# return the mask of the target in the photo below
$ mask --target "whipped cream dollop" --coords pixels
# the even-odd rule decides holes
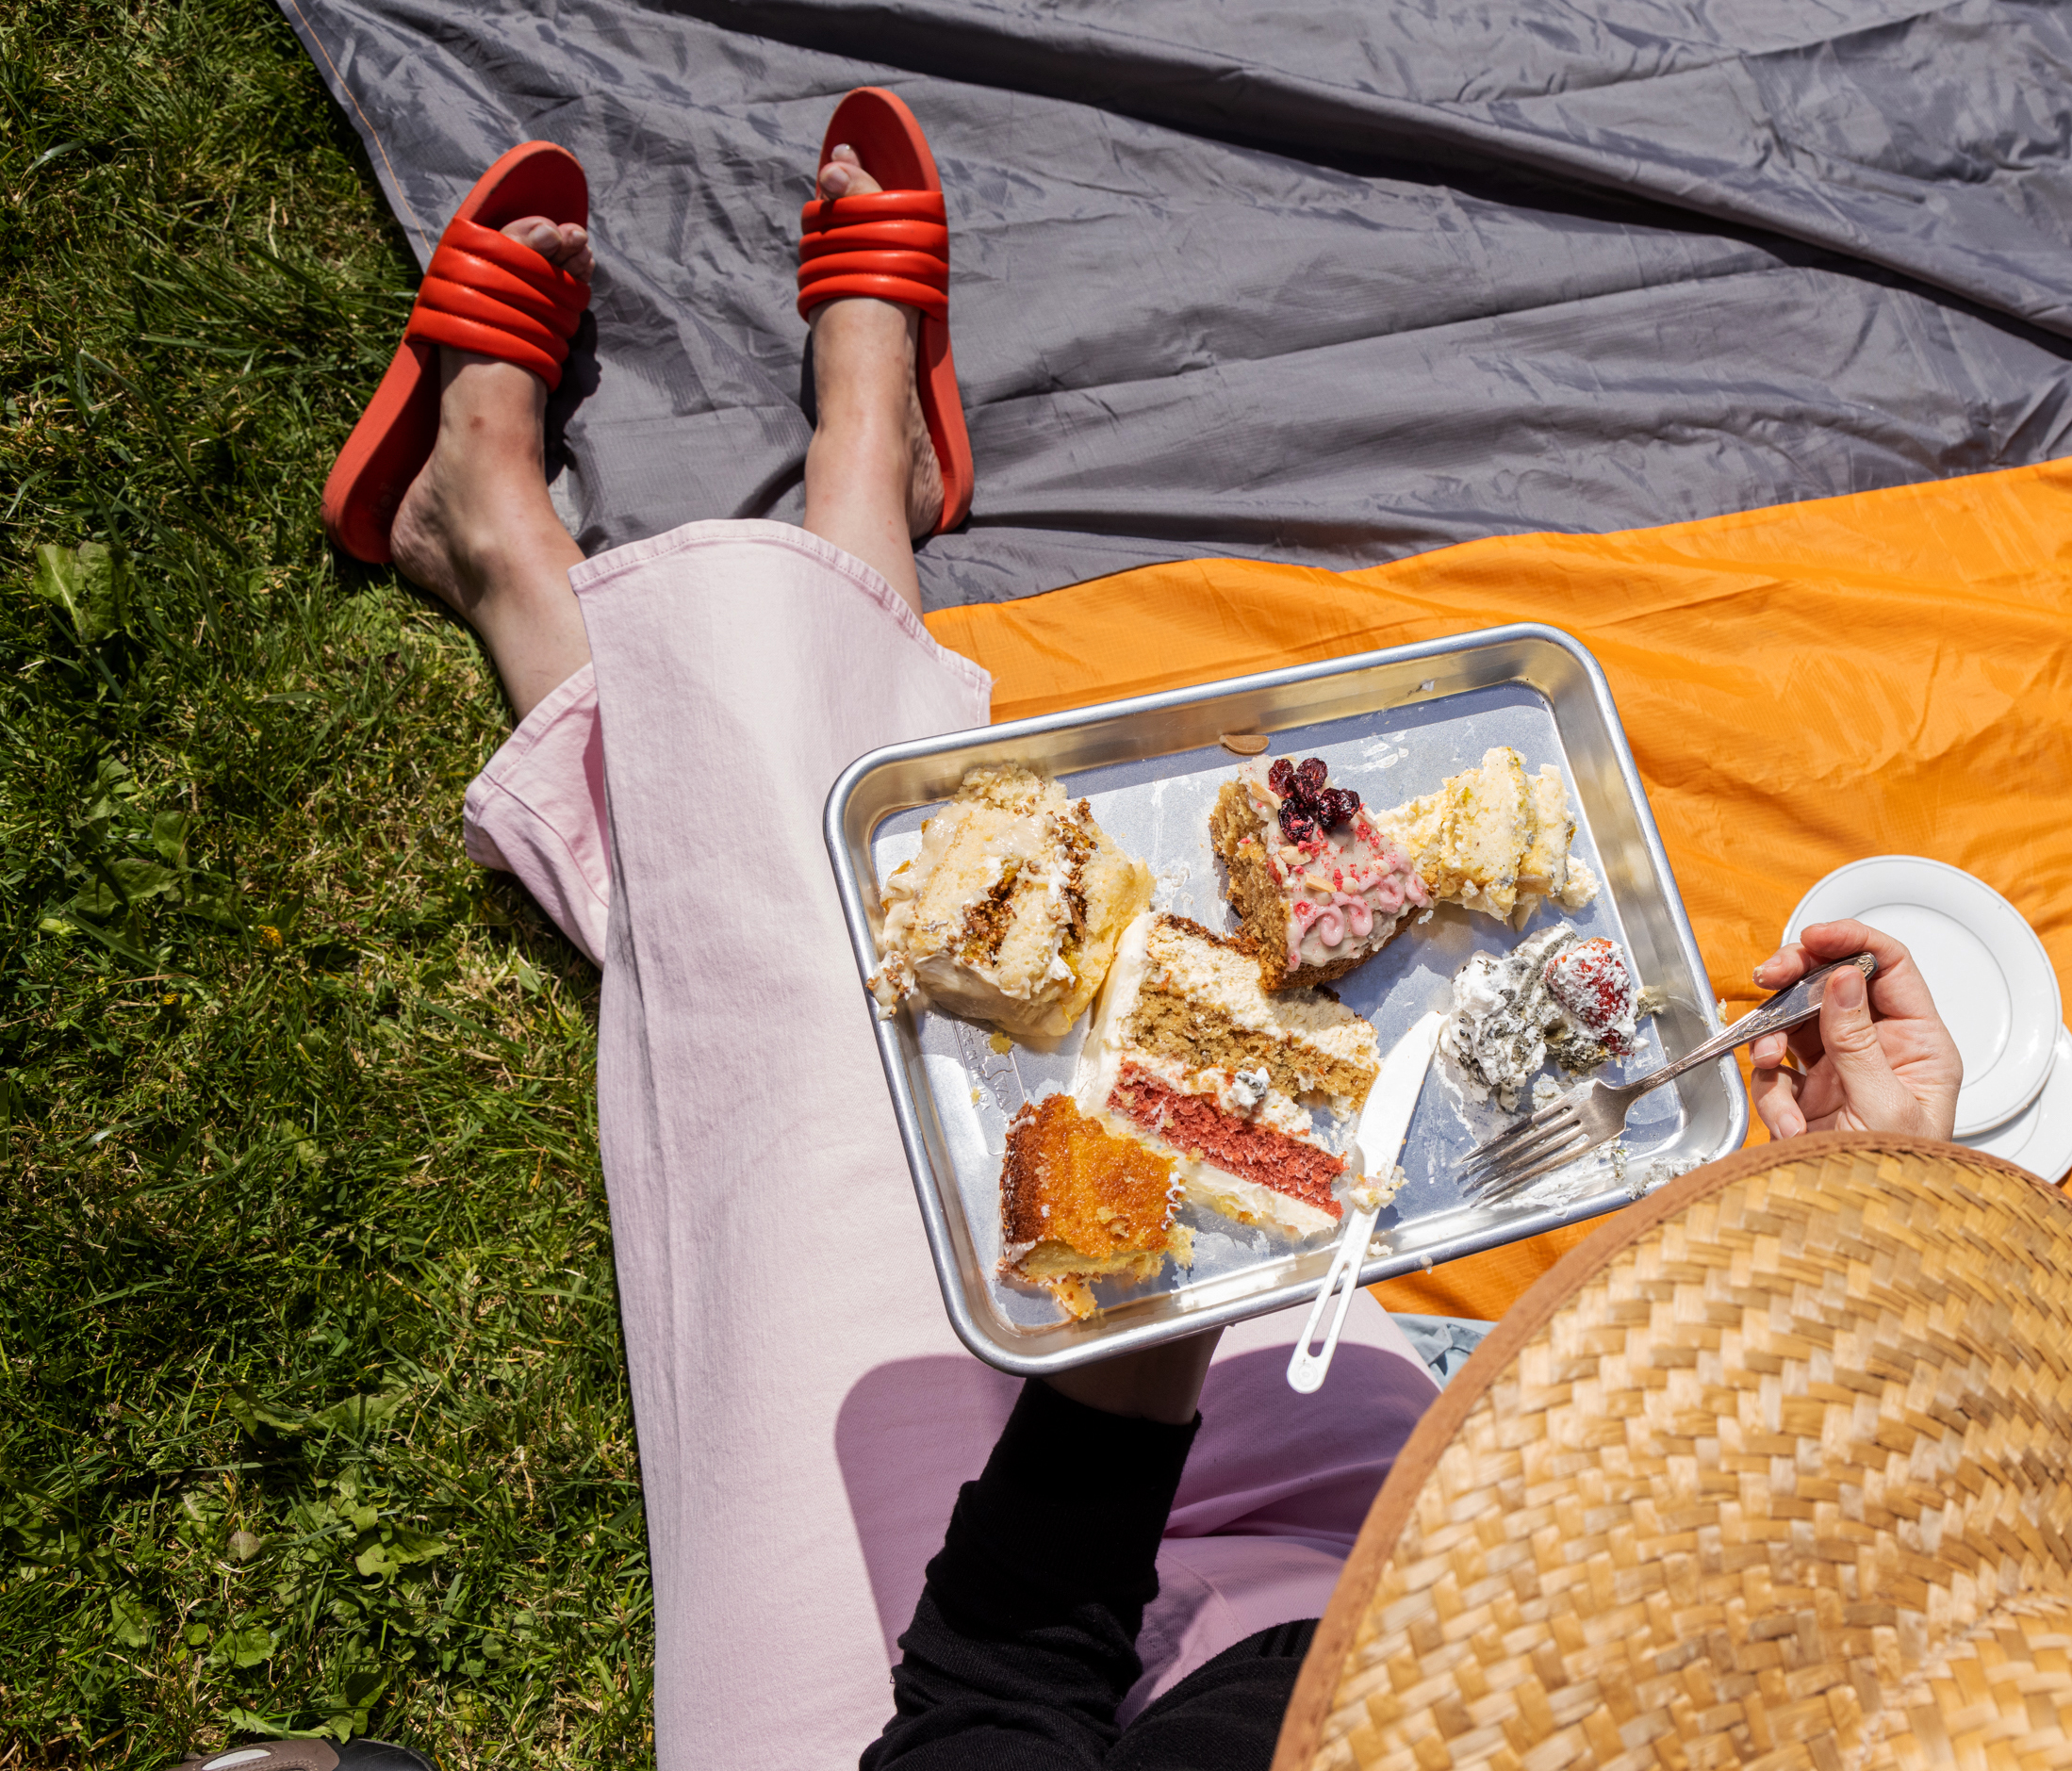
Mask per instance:
[[[1454,979],[1455,1005],[1440,1034],[1440,1048],[1456,1067],[1472,1100],[1495,1099],[1507,1111],[1516,1109],[1520,1093],[1552,1058],[1564,1070],[1579,1074],[1632,1051],[1642,994],[1620,944],[1601,936],[1586,940],[1572,926],[1563,922],[1535,934],[1506,955],[1473,954]]]

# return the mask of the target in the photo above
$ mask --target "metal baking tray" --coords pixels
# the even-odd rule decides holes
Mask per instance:
[[[1624,944],[1640,980],[1666,1000],[1622,1074],[1638,1074],[1719,1030],[1708,980],[1603,672],[1584,647],[1549,626],[1516,625],[883,747],[853,763],[830,790],[823,825],[861,976],[877,964],[878,882],[918,848],[920,824],[978,763],[1018,761],[1058,776],[1126,850],[1146,861],[1159,880],[1154,904],[1225,931],[1236,926],[1207,832],[1209,805],[1241,760],[1219,743],[1224,733],[1269,734],[1272,754],[1323,755],[1333,779],[1383,808],[1429,791],[1500,743],[1517,747],[1530,771],[1555,763],[1581,819],[1573,846],[1603,880],[1596,902],[1570,918],[1586,935],[1606,934]],[[1097,1284],[1100,1312],[1067,1322],[1047,1294],[999,1278],[998,1179],[1007,1122],[1024,1100],[1069,1087],[1089,1018],[1052,1049],[995,1049],[989,1029],[912,1005],[873,1025],[946,1308],[956,1332],[977,1356],[1011,1374],[1041,1375],[1285,1307],[1312,1296],[1332,1260],[1330,1238],[1294,1245],[1185,1206],[1197,1238],[1194,1269],[1136,1285]],[[1499,1207],[1469,1203],[1452,1177],[1460,1156],[1511,1117],[1467,1102],[1443,1058],[1428,1076],[1400,1157],[1408,1182],[1380,1223],[1359,1278],[1367,1285],[1622,1207],[1674,1172],[1736,1149],[1747,1133],[1748,1103],[1732,1058],[1694,1072],[1639,1103],[1621,1155],[1590,1158]],[[1543,906],[1524,930],[1451,907],[1404,929],[1377,955],[1333,988],[1374,1025],[1383,1053],[1426,1010],[1450,1005],[1452,976],[1472,951],[1505,951],[1559,912]]]

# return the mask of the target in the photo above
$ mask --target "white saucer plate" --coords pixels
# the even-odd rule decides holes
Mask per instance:
[[[1784,938],[1788,943],[1807,924],[1854,918],[1895,937],[1911,951],[1963,1056],[1965,1071],[1954,1135],[1960,1140],[1973,1140],[2014,1119],[2036,1101],[2050,1075],[2064,1025],[2056,976],[2042,943],[2016,910],[1992,887],[1951,865],[1921,857],[1883,856],[1850,862],[1819,880],[1794,910]]]
[[[1965,1140],[1971,1148],[2013,1161],[2047,1181],[2057,1183],[2072,1169],[2072,1033],[2061,1025],[2055,1044],[2055,1060],[2042,1091],[2031,1105],[2001,1126]]]

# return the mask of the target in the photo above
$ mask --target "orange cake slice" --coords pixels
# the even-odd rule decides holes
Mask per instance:
[[[1085,1318],[1097,1306],[1088,1281],[1100,1276],[1154,1277],[1170,1253],[1184,1266],[1191,1257],[1190,1234],[1174,1221],[1178,1197],[1172,1160],[1131,1137],[1114,1135],[1098,1120],[1082,1114],[1069,1095],[1054,1094],[1022,1107],[1009,1127],[1001,1184],[1003,1273],[1045,1287],[1073,1318]]]

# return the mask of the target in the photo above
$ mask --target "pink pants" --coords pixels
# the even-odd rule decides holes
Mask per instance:
[[[643,1476],[656,1602],[656,1736],[661,1769],[850,1764],[890,1714],[889,1669],[961,1484],[979,1470],[1018,1386],[964,1352],[945,1318],[818,828],[825,793],[843,766],[875,746],[987,722],[988,674],[940,646],[876,572],[814,536],[773,522],[715,520],[616,549],[573,570],[594,661],[534,709],[467,793],[469,854],[516,874],[567,934],[604,967],[599,1060],[600,1128]],[[1225,1335],[1202,1401],[1204,1422],[1166,1536],[1131,1710],[1254,1631],[1321,1613],[1374,1492],[1437,1386],[1389,1318],[1362,1293],[1324,1390],[1298,1398],[1283,1376],[1299,1317],[1258,1320]]]

